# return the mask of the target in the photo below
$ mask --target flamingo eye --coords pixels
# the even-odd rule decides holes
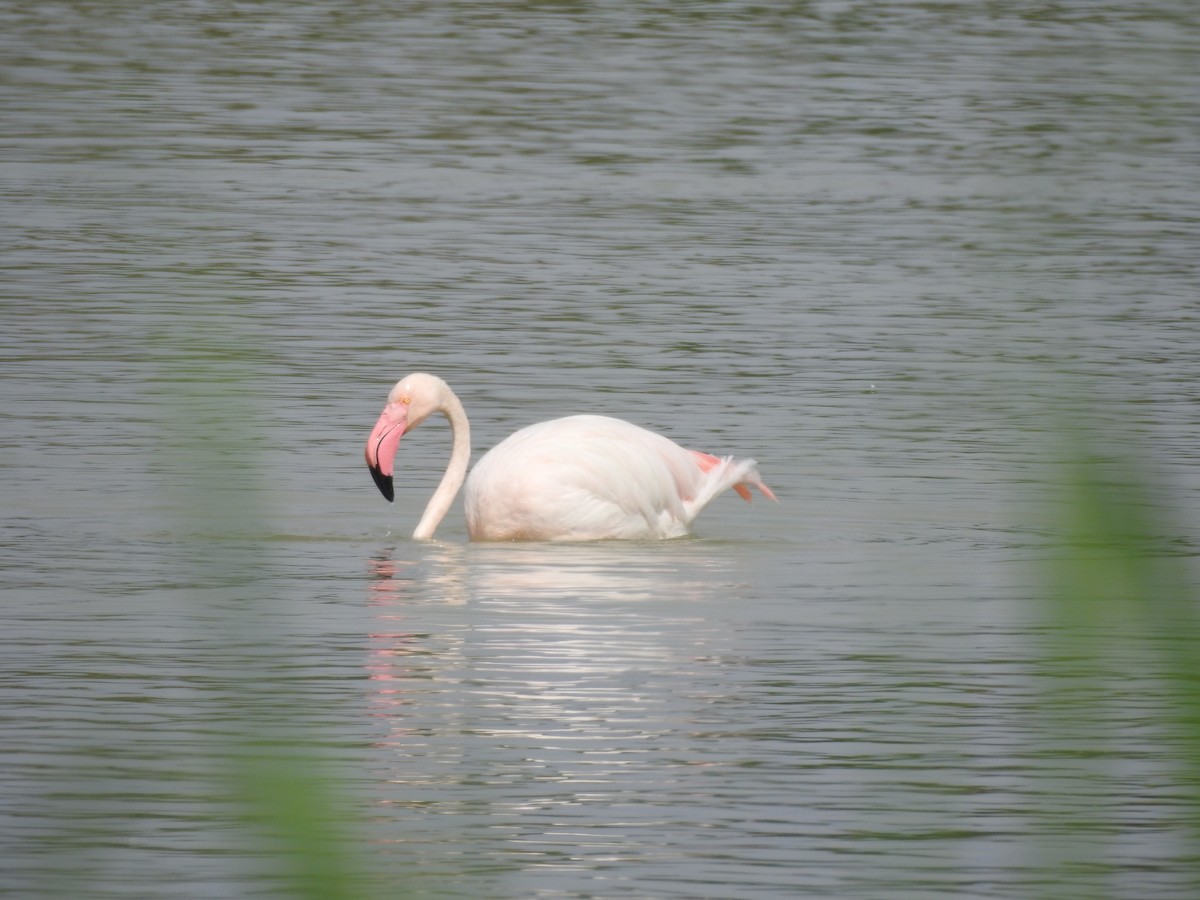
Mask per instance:
[[[400,402],[405,405],[409,405],[411,402],[411,397],[406,395],[401,398]]]

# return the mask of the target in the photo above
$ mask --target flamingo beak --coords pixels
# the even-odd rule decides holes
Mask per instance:
[[[364,449],[364,457],[376,485],[386,500],[390,502],[394,501],[393,472],[394,458],[407,425],[407,406],[399,403],[388,403],[374,427]]]

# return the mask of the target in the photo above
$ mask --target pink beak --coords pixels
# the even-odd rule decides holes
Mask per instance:
[[[375,483],[385,498],[390,502],[394,500],[393,475],[394,458],[401,438],[405,431],[407,423],[407,406],[400,403],[388,403],[375,425],[365,447],[364,456]]]

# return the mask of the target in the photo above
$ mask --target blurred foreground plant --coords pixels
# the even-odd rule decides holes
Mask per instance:
[[[1148,844],[1169,857],[1200,861],[1200,622],[1193,570],[1196,547],[1175,525],[1161,480],[1150,476],[1150,457],[1086,434],[1076,434],[1062,465],[1047,575],[1049,602],[1044,611],[1043,644],[1038,654],[1042,691],[1040,709],[1047,772],[1058,772],[1039,819],[1046,827],[1038,842],[1050,874],[1047,896],[1061,897],[1075,879],[1100,873],[1112,896],[1128,896],[1132,859],[1142,857]],[[1135,783],[1146,780],[1147,770],[1159,778],[1161,793],[1154,802],[1123,793],[1128,773],[1137,772]],[[1200,896],[1200,867],[1167,874]],[[1148,819],[1142,804],[1159,816],[1166,807],[1170,821]],[[1164,847],[1184,835],[1189,847]]]
[[[357,826],[361,821],[329,763],[317,751],[322,742],[311,723],[314,711],[296,685],[302,676],[295,662],[307,651],[281,627],[289,597],[279,596],[280,572],[271,552],[268,465],[260,449],[269,445],[252,387],[264,384],[254,360],[260,355],[214,313],[215,322],[191,315],[187,335],[175,344],[163,378],[163,433],[176,443],[170,455],[179,469],[175,484],[181,494],[170,508],[188,512],[171,525],[186,547],[180,573],[188,603],[208,605],[216,643],[209,661],[220,725],[211,750],[223,783],[219,788],[240,812],[240,827],[263,844],[250,855],[266,863],[264,875],[281,887],[286,896],[324,900],[370,896]]]

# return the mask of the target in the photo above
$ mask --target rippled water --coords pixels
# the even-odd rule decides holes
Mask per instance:
[[[4,394],[0,395],[0,660],[0,890],[22,896],[253,896],[294,890],[305,855],[279,852],[307,791],[271,791],[237,762],[248,742],[301,773],[367,893],[436,896],[1189,896],[1198,887],[1196,737],[1163,659],[1121,645],[1122,622],[1091,622],[1113,653],[1072,680],[1057,665],[1082,656],[1043,576],[1056,509],[1060,425],[1089,417],[1102,437],[1142,448],[1166,512],[1157,534],[1188,565],[1196,558],[1198,277],[1196,14],[1190,2],[1104,3],[491,4],[98,4],[79,1],[0,9]],[[442,374],[465,400],[478,452],[530,421],[582,411],[619,415],[703,450],[754,456],[781,503],[718,499],[689,539],[658,544],[470,546],[457,508],[432,544],[408,539],[448,453],[448,429],[433,421],[403,441],[394,507],[380,499],[361,461],[361,446],[392,382],[414,369]]]

